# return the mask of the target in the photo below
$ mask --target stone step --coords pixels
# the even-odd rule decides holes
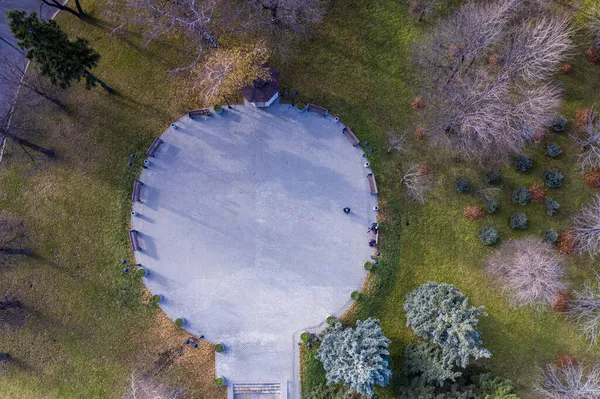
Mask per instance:
[[[233,393],[236,394],[281,394],[281,383],[244,383],[242,384],[233,384]]]

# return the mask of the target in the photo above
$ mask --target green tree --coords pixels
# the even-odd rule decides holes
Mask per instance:
[[[442,350],[437,345],[427,342],[409,343],[404,350],[404,374],[407,376],[420,376],[429,385],[435,385],[442,386],[447,379],[453,381],[458,377],[462,376],[461,372],[455,371],[444,362]]]
[[[388,348],[390,340],[386,338],[382,331],[378,320],[370,318],[363,321],[358,320],[356,328],[343,328],[341,323],[337,323],[334,327],[330,328],[324,337],[318,352],[315,357],[323,363],[328,384],[341,383],[360,394],[370,398],[373,394],[374,385],[387,386],[392,373],[389,363],[389,353]]]
[[[63,88],[70,86],[73,81],[85,80],[86,88],[90,88],[98,83],[110,94],[115,91],[89,71],[99,63],[100,55],[90,47],[87,40],[78,37],[75,41],[70,41],[67,35],[55,21],[40,20],[36,12],[32,12],[28,15],[23,10],[9,10],[6,15],[9,22],[9,28],[18,42],[19,47],[25,51],[27,58],[39,64],[41,74],[48,77],[52,83]]]
[[[411,327],[417,335],[441,347],[443,355],[443,360],[448,367],[455,365],[463,368],[468,365],[470,357],[479,358],[486,358],[492,356],[487,349],[481,347],[482,342],[479,332],[476,327],[480,316],[486,315],[481,308],[469,306],[468,300],[459,289],[449,284],[440,284],[433,282],[428,282],[407,295],[407,299],[404,306],[407,318],[407,326]]]

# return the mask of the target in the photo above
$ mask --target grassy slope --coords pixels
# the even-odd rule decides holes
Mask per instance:
[[[402,156],[385,154],[385,133],[389,125],[402,132],[417,121],[409,105],[415,89],[410,83],[410,46],[423,27],[407,16],[406,8],[394,1],[375,2],[352,0],[347,2],[335,1],[324,27],[318,30],[316,38],[306,42],[300,56],[289,68],[284,68],[282,76],[292,88],[298,89],[305,98],[328,107],[354,129],[361,138],[370,140],[378,151],[370,156],[381,189],[383,246],[384,260],[376,272],[378,277],[368,285],[377,289],[362,301],[355,314],[360,318],[372,316],[380,318],[386,335],[393,341],[391,348],[394,370],[401,370],[401,348],[416,337],[406,328],[402,307],[406,293],[429,280],[452,283],[464,291],[475,305],[484,305],[489,316],[480,322],[485,344],[493,354],[492,360],[480,362],[500,375],[513,379],[518,383],[524,396],[537,371],[536,366],[552,361],[557,354],[567,352],[583,357],[598,355],[597,349],[588,351],[587,346],[561,315],[544,312],[540,314],[528,309],[512,310],[496,285],[482,273],[483,259],[493,251],[480,245],[476,234],[483,225],[492,225],[500,231],[503,239],[541,233],[546,228],[566,228],[571,214],[591,195],[573,164],[574,150],[566,135],[553,135],[548,139],[558,143],[566,153],[558,160],[549,160],[544,154],[544,143],[531,147],[534,167],[528,174],[519,174],[511,168],[504,170],[503,192],[500,198],[502,209],[499,214],[487,217],[481,222],[466,221],[460,213],[464,206],[482,203],[475,195],[458,195],[454,189],[454,179],[460,176],[467,177],[476,188],[484,188],[483,172],[439,156],[422,143],[411,142],[409,151]],[[600,71],[588,64],[579,49],[573,59],[574,75],[561,78],[567,87],[563,112],[571,121],[577,108],[595,105]],[[564,188],[550,191],[550,195],[562,204],[561,214],[553,218],[547,217],[543,204],[530,204],[524,207],[510,203],[510,192],[518,185],[543,184],[543,172],[550,167],[559,167],[565,176]],[[435,171],[437,184],[427,205],[422,207],[404,203],[400,185],[400,171],[414,162],[427,162]],[[576,287],[591,274],[591,261],[572,255],[568,259],[570,281]],[[304,368],[304,389],[308,390],[320,381],[321,366],[309,360]],[[510,231],[507,218],[515,211],[525,212],[529,218],[529,229],[525,232]],[[394,397],[389,389],[382,392],[383,397]]]
[[[128,376],[134,369],[140,372],[151,370],[160,353],[181,344],[185,336],[160,312],[144,303],[141,283],[132,276],[123,276],[120,260],[124,258],[133,261],[128,245],[127,233],[130,208],[130,189],[146,147],[182,112],[173,106],[177,95],[169,87],[167,59],[176,57],[175,48],[157,47],[153,52],[142,50],[133,43],[108,35],[108,26],[81,22],[67,14],[60,14],[57,21],[72,35],[86,37],[103,56],[96,73],[124,95],[113,98],[98,89],[87,91],[80,84],[64,92],[62,99],[69,109],[65,114],[47,103],[36,109],[34,124],[44,133],[43,145],[57,148],[59,160],[18,167],[14,163],[0,175],[0,207],[22,218],[30,233],[31,243],[40,257],[1,271],[0,279],[3,295],[18,296],[32,313],[28,323],[22,330],[1,330],[1,348],[11,353],[18,362],[18,367],[9,367],[0,374],[0,391],[3,397],[20,398],[52,397],[69,398],[99,398],[120,397],[128,382]],[[214,353],[210,345],[204,344],[197,350],[189,350],[165,373],[175,383],[185,381],[196,397],[223,397],[223,390],[214,388]],[[83,3],[90,14],[99,17],[103,1],[89,1]],[[130,153],[138,153],[138,161],[133,168],[127,168]],[[55,250],[63,267],[56,267]]]

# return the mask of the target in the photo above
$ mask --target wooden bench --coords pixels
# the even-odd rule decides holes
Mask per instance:
[[[210,117],[212,114],[210,110],[205,108],[206,109],[194,110],[189,112],[188,115],[191,119],[196,119],[194,118],[202,117],[205,119],[207,118],[205,117]]]
[[[328,110],[325,108],[312,104],[308,104],[307,107],[308,111],[317,113],[325,117],[328,113]]]
[[[132,250],[135,252],[135,251],[139,251],[141,248],[139,244],[138,236],[137,235],[137,231],[132,229],[133,230],[129,230],[129,235],[131,243]]]
[[[160,138],[157,137],[147,151],[146,154],[149,157],[153,157],[158,148],[163,142]]]
[[[134,183],[133,191],[132,196],[132,202],[140,202],[140,198],[141,186],[144,184],[138,180],[135,180]]]
[[[376,195],[378,194],[376,182],[373,173],[369,173],[367,176],[370,188],[371,193],[372,195]]]
[[[348,127],[344,127],[343,132],[343,133],[349,140],[352,144],[353,146],[357,146],[360,142],[360,141],[356,136]]]

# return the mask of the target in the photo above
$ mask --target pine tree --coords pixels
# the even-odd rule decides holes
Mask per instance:
[[[455,366],[464,367],[468,365],[470,357],[479,358],[486,358],[491,356],[490,352],[480,346],[482,342],[479,332],[476,328],[480,316],[487,314],[482,309],[468,305],[468,299],[460,290],[449,284],[440,284],[433,282],[429,282],[411,292],[407,297],[404,307],[407,318],[407,326],[411,327],[417,335],[439,346],[442,350],[444,363],[449,367]]]
[[[427,384],[442,386],[446,380],[455,381],[456,378],[462,376],[461,372],[455,371],[444,362],[442,350],[437,345],[427,342],[409,343],[404,350],[404,374],[407,376],[421,376]]]
[[[388,385],[391,374],[388,348],[390,340],[386,338],[382,331],[378,320],[371,318],[364,321],[358,321],[356,328],[343,328],[339,322],[327,332],[323,339],[316,358],[322,362],[325,370],[328,384],[342,383],[351,389],[369,398],[373,395],[374,385],[384,386]]]
[[[85,80],[86,88],[90,88],[99,83],[109,94],[115,91],[89,71],[99,63],[100,55],[90,47],[87,40],[78,37],[75,41],[70,41],[67,35],[54,20],[40,20],[36,12],[32,12],[28,15],[23,10],[9,10],[6,15],[9,22],[9,28],[18,42],[19,47],[26,51],[26,57],[39,64],[41,74],[48,77],[53,84],[65,88],[71,85],[73,81]]]

